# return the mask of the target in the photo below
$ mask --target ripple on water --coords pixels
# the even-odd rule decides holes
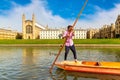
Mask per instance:
[[[3,49],[4,48],[0,48],[0,52],[2,52],[2,54],[0,54],[0,80],[120,80],[120,76],[106,75],[102,75],[87,73],[79,73],[69,72],[57,69],[58,68],[54,67],[53,72],[53,74],[51,74],[49,73],[49,69],[56,56],[57,55],[55,55],[58,51],[58,48],[51,47],[47,48],[35,47],[18,47],[16,50],[16,47],[6,47]],[[79,60],[95,60],[102,61],[100,60],[113,61],[119,61],[120,57],[119,55],[120,50],[118,49],[114,49],[113,51],[109,51],[110,49],[90,49],[83,49],[79,48],[81,49],[77,49],[78,57]],[[68,56],[68,60],[71,59],[73,59],[73,54],[70,52]],[[63,60],[63,58],[64,54],[61,54],[58,59],[59,61]],[[49,53],[50,51],[54,53],[56,53],[54,54]],[[115,57],[116,55],[117,57],[117,58]],[[110,59],[111,58],[113,59]]]

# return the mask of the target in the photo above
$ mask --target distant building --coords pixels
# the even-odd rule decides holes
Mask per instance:
[[[46,27],[43,26],[38,24],[38,23],[35,22],[35,17],[33,13],[32,20],[27,20],[26,21],[25,16],[23,13],[22,20],[22,29],[23,39],[58,39],[62,38],[62,35],[65,30],[66,29],[49,29],[48,26]],[[77,29],[76,28],[75,33],[74,39],[86,39],[87,37],[87,30]]]
[[[49,29],[45,30],[41,30],[40,33],[40,39],[61,39],[63,34],[65,30],[66,29]],[[77,29],[75,29],[75,37],[74,35],[73,39],[86,39],[87,37],[87,30]]]
[[[104,25],[100,30],[100,38],[115,38],[115,25],[113,24],[109,25]]]
[[[36,23],[34,14],[33,13],[32,20],[25,20],[25,16],[23,13],[22,20],[22,27],[23,39],[39,39],[39,34],[40,30],[44,30],[46,28],[44,26],[40,25],[37,23]]]
[[[62,38],[63,31],[60,29],[47,29],[45,30],[41,30],[40,33],[40,39],[58,39]]]
[[[26,21],[25,16],[23,13],[22,20],[22,29],[23,39],[58,39],[62,38],[62,35],[65,30],[66,29],[49,29],[48,26],[46,27],[43,26],[38,24],[38,23],[35,22],[35,17],[33,13],[32,20],[27,20]],[[79,29],[75,29],[75,37],[74,35],[73,39],[85,39],[89,38],[87,39],[98,38],[113,38],[118,37],[116,38],[120,37],[120,15],[118,15],[118,18],[116,20],[115,25],[113,24],[109,25],[105,25],[99,29],[91,29],[85,30]]]
[[[87,32],[87,37],[88,39],[99,38],[115,38],[115,25],[113,24],[109,25],[104,25],[102,28],[98,29],[89,29]]]
[[[116,38],[120,38],[120,15],[118,15],[118,16],[115,23],[115,34]]]
[[[87,34],[87,38],[90,39],[95,38],[99,38],[100,34],[99,35],[99,30],[97,29],[88,29]]]
[[[0,28],[0,39],[16,39],[16,36],[18,32],[17,31],[7,30],[9,29],[4,29]]]
[[[75,29],[75,36],[72,38],[77,39],[87,39],[87,30],[79,29]]]

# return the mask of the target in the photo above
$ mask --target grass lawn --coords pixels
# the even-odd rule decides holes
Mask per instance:
[[[77,44],[120,44],[120,39],[82,39],[78,40],[74,40],[74,43]]]
[[[62,39],[39,39],[35,40],[0,40],[0,44],[63,44],[64,40]],[[120,44],[120,39],[75,39],[74,42],[76,44]]]

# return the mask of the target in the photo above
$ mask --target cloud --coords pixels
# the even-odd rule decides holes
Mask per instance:
[[[65,19],[61,17],[58,15],[53,15],[51,10],[47,9],[47,2],[44,1],[46,0],[32,0],[32,3],[28,4],[24,6],[19,5],[14,2],[12,2],[13,6],[13,8],[7,11],[2,11],[8,15],[0,15],[0,23],[1,21],[0,27],[10,27],[15,30],[22,31],[22,14],[24,13],[26,15],[26,19],[30,19],[31,21],[32,17],[33,12],[34,13],[36,18],[36,22],[45,26],[47,25],[51,28],[58,28],[65,27],[69,24],[73,24],[74,20],[72,19]],[[101,25],[114,23],[118,15],[119,13],[120,15],[119,9],[120,11],[120,4],[115,4],[115,8],[109,9],[111,10],[106,10],[102,9],[97,6],[94,7],[98,9],[96,13],[92,15],[93,14],[87,15],[83,15],[87,17],[84,19],[79,19],[78,23],[76,24],[76,28],[91,28],[89,27],[95,28],[99,28],[103,26]]]
[[[86,28],[100,28],[104,25],[106,24],[109,25],[112,23],[115,23],[116,20],[118,15],[120,14],[120,10],[119,12],[120,8],[120,4],[115,4],[115,7],[109,10],[105,10],[98,7],[97,6],[98,9],[96,13],[92,15],[86,15],[86,20],[79,20],[78,25],[76,26],[80,26],[79,25]]]
[[[15,30],[22,31],[22,14],[24,13],[26,15],[26,19],[30,19],[31,21],[32,17],[33,12],[34,13],[36,18],[36,23],[37,21],[40,25],[41,24],[45,26],[48,25],[51,27],[60,27],[65,25],[66,24],[67,24],[66,20],[62,18],[58,15],[52,15],[52,12],[46,8],[46,2],[42,0],[32,0],[32,3],[28,4],[29,5],[22,6],[18,4],[14,3],[16,2],[11,2],[15,5],[14,6],[11,10],[5,11],[3,11],[3,13],[7,13],[7,15],[1,15],[0,18],[0,22],[2,22],[0,25],[1,28],[4,28],[2,27],[6,28],[10,27]]]

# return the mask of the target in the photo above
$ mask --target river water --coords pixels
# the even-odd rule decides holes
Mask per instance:
[[[49,69],[56,56],[57,52],[58,54],[59,47],[0,47],[0,80],[120,80],[120,76],[114,75],[97,74],[72,72],[61,70],[55,67],[53,69],[53,73],[51,74],[49,73]],[[76,47],[77,52],[78,60],[82,60],[97,61],[114,61],[119,62],[120,60],[120,49],[118,48],[86,48]],[[64,56],[64,49],[59,57],[58,61],[62,61]],[[68,60],[73,60],[73,56],[71,52],[68,55]]]

